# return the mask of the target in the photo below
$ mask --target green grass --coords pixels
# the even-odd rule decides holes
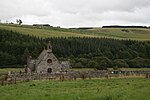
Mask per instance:
[[[3,73],[11,71],[11,72],[15,72],[24,71],[24,68],[0,68],[0,74],[2,72]]]
[[[104,28],[98,28],[100,29],[96,29],[92,30],[95,31],[96,34],[96,32],[100,34],[100,33],[103,34],[104,34],[109,37],[121,38],[126,39],[130,39],[137,40],[135,39],[140,40],[150,40],[150,29],[144,29],[132,28],[124,29],[126,30],[128,30],[128,32],[121,31],[123,30],[123,29],[119,28],[118,29],[116,28],[109,28],[111,29],[108,28],[104,29],[106,28],[102,29]]]
[[[70,70],[79,71],[83,71],[90,70],[94,70],[94,68],[73,68]]]
[[[0,73],[3,73],[11,71],[11,72],[15,72],[24,71],[24,68],[0,68]],[[137,71],[146,70],[150,70],[150,68],[120,68],[117,70],[121,70],[132,71]],[[82,71],[95,70],[94,68],[73,68],[70,70],[77,71]],[[113,68],[109,68],[109,70],[113,70]]]
[[[145,70],[149,71],[150,69],[150,68],[119,68],[120,70],[131,71],[131,70],[134,71],[140,71]]]
[[[27,34],[31,35],[44,38],[53,37],[103,37],[119,39],[123,39],[140,40],[144,41],[146,40],[150,40],[150,29],[143,29],[129,28],[124,30],[127,30],[127,32],[120,28],[116,29],[118,28],[97,28],[89,30],[80,30],[76,29],[72,30],[73,29],[57,28],[46,28],[48,27],[42,28],[36,28],[32,26],[28,25],[24,25],[20,26],[18,25],[14,25],[0,24],[0,29],[4,29],[9,30],[16,31],[22,34],[29,35]]]
[[[119,68],[116,70],[129,71],[144,71],[142,70],[150,71],[150,68]],[[82,71],[95,70],[94,68],[73,68],[70,70],[78,71]],[[108,70],[113,70],[113,68],[108,68]]]
[[[140,78],[130,79],[110,79],[109,80],[103,79],[84,80],[68,81],[62,81],[64,82],[56,81],[36,81],[24,83],[19,83],[15,85],[0,86],[0,99],[3,100],[149,100],[150,96],[150,84],[149,86],[150,80],[148,79]]]
[[[47,29],[43,28],[44,29],[39,29],[32,27],[28,27],[14,26],[10,25],[12,26],[8,25],[0,25],[0,29],[3,29],[10,30],[18,32],[22,34],[29,35],[31,35],[44,38],[53,37],[92,37],[92,34],[91,36],[87,34],[83,34],[78,32],[79,33],[68,31],[66,30],[68,29],[64,30],[62,28],[62,30],[50,28],[50,29],[45,28]]]

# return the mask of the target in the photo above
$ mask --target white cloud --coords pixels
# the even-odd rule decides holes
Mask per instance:
[[[2,0],[0,4],[0,19],[4,20],[15,21],[16,18],[21,18],[25,24],[42,23],[48,23],[55,26],[70,27],[91,26],[98,26],[114,24],[129,25],[148,25],[150,22],[149,15],[150,17],[150,0]]]

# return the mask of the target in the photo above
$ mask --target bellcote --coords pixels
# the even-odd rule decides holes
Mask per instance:
[[[52,46],[50,40],[47,46],[47,50],[48,52],[52,52]]]

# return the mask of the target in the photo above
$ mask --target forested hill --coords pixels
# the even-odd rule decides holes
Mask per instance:
[[[67,38],[61,37],[45,38],[47,39],[38,38],[33,36],[25,35],[16,32],[5,30],[0,30],[0,66],[6,66],[6,67],[10,65],[21,65],[26,64],[26,58],[29,54],[33,56],[33,58],[36,58],[44,48],[50,39],[53,45],[53,51],[59,59],[63,60],[68,59],[70,60],[72,66],[75,67],[95,67],[99,69],[107,67],[149,67],[150,69],[150,41],[142,41],[144,42],[129,40],[119,40],[104,38],[96,38],[86,37],[82,38],[78,37],[71,37]]]

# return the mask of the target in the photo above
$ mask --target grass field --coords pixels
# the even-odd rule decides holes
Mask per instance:
[[[9,71],[14,72],[24,71],[24,68],[0,68],[0,73],[3,72],[1,73],[5,73]]]
[[[150,98],[150,87],[149,82],[150,84],[150,79],[140,78],[130,78],[128,79],[108,79],[110,80],[102,79],[85,80],[67,81],[62,81],[64,82],[56,81],[36,81],[24,83],[20,83],[13,85],[4,86],[0,86],[0,100],[149,100]]]
[[[136,28],[138,29],[134,28],[123,29],[119,28],[120,29],[114,28],[116,29],[110,28],[111,29],[108,28],[104,29],[106,28],[102,29],[104,28],[100,28],[98,29],[92,30],[96,32],[95,33],[97,32],[97,34],[104,34],[105,36],[117,38],[127,39],[140,40],[150,40],[150,29],[140,29]],[[123,30],[127,30],[129,32],[121,31]]]
[[[103,37],[119,39],[124,39],[141,40],[150,40],[150,29],[139,29],[133,28],[123,29],[119,28],[119,29],[114,28],[116,29],[110,28],[111,29],[107,28],[97,28],[89,30],[83,30],[73,29],[75,30],[60,28],[37,28],[32,26],[26,25],[20,26],[16,25],[12,25],[0,24],[0,29],[3,29],[10,30],[18,32],[22,34],[29,35],[27,34],[40,37],[44,38],[53,37]],[[122,31],[125,30],[127,31]]]
[[[24,69],[25,68],[0,68],[0,73],[5,73],[10,71],[13,72],[17,72],[22,71],[23,73]],[[150,68],[120,68],[117,70],[130,71],[137,71],[146,70],[150,70]],[[71,70],[77,71],[81,71],[92,70],[96,70],[93,68],[72,68]],[[113,70],[113,68],[109,68],[108,70]]]
[[[27,34],[40,37],[44,38],[53,37],[96,37],[96,36],[85,34],[83,34],[79,32],[73,32],[69,31],[66,29],[63,30],[62,28],[62,30],[60,29],[61,30],[54,28],[55,29],[51,28],[47,29],[47,28],[40,29],[32,27],[26,27],[14,26],[10,25],[12,26],[6,25],[0,25],[0,29],[3,29],[10,30],[18,32],[22,34],[29,35]]]

